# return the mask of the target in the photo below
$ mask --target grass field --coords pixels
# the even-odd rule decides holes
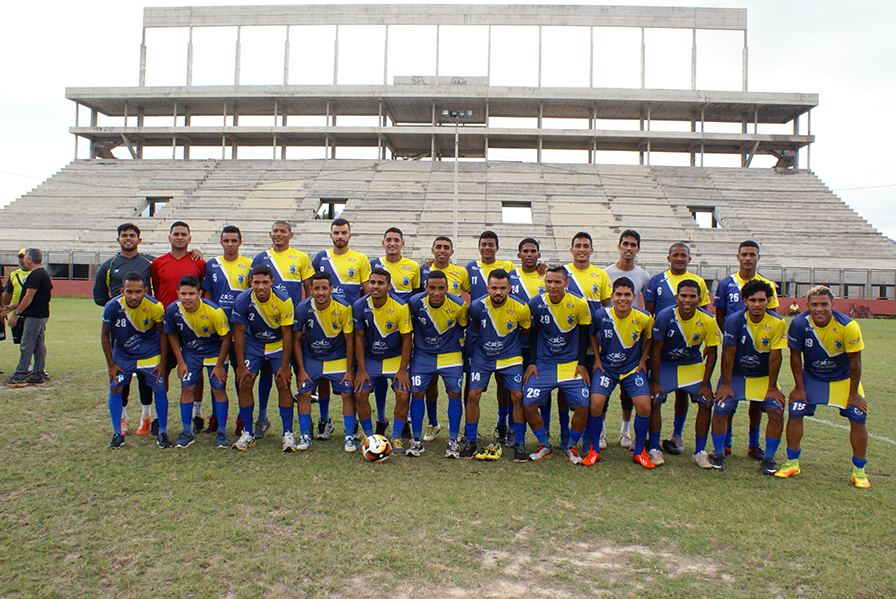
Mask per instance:
[[[278,420],[267,437],[249,452],[214,450],[212,437],[203,435],[189,450],[159,450],[151,437],[127,436],[125,450],[110,452],[105,365],[99,343],[100,309],[87,300],[55,299],[48,334],[48,368],[54,379],[42,388],[0,389],[0,594],[4,597],[303,597],[308,596],[423,597],[896,597],[896,490],[892,441],[871,438],[868,454],[872,489],[859,491],[848,484],[851,467],[847,432],[825,423],[845,424],[834,409],[819,408],[816,420],[806,422],[801,476],[786,480],[760,476],[757,462],[746,457],[746,409],[736,417],[735,454],[724,473],[698,470],[686,452],[652,472],[641,470],[613,440],[596,468],[574,468],[558,456],[545,463],[513,464],[508,451],[500,463],[444,460],[445,431],[420,459],[392,458],[377,466],[343,453],[340,441],[317,442],[309,453],[280,454]],[[865,320],[864,384],[870,406],[869,429],[873,435],[896,440],[893,346],[896,339],[895,322]],[[9,374],[19,356],[10,341],[0,343],[0,367]],[[484,400],[482,431],[494,425],[494,397]],[[618,401],[612,400],[608,433],[618,428]],[[171,431],[180,431],[175,402]],[[789,372],[781,380],[786,394],[792,386]],[[132,419],[140,413],[134,388]],[[693,449],[693,432],[684,441]],[[671,404],[665,422],[671,427]]]

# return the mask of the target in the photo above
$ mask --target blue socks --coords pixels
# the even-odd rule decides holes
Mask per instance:
[[[533,434],[535,435],[538,440],[539,444],[546,447],[550,447],[550,443],[546,432],[544,427],[537,430],[533,430]]]
[[[570,431],[570,435],[568,447],[570,448],[576,446],[582,437],[585,431],[579,432],[572,429]]]
[[[705,450],[707,441],[707,436],[695,436],[695,454]]]
[[[293,432],[294,418],[294,412],[292,406],[287,407],[279,406],[279,410],[283,428],[283,433]]]
[[[508,421],[508,417],[510,410],[510,406],[504,405],[506,406],[498,406],[498,424],[506,426]]]
[[[650,450],[661,450],[660,443],[660,431],[655,432],[649,432],[649,444]]]
[[[407,420],[401,420],[396,417],[393,420],[393,430],[392,439],[400,439],[403,430],[406,424]]]
[[[593,448],[593,439],[600,439],[600,432],[603,427],[603,416],[589,416],[588,423],[588,433],[591,440],[592,440],[590,444]],[[583,451],[590,451],[590,448],[583,447]],[[593,449],[597,452],[599,452],[599,446]]]
[[[721,456],[725,455],[724,451],[726,439],[726,434],[722,433],[718,434],[712,433],[712,437],[714,449],[715,454]]]
[[[683,428],[685,424],[687,416],[685,415],[680,416],[675,414],[673,421],[673,435],[682,436]]]
[[[561,433],[569,431],[569,427],[570,417],[568,409],[566,410],[558,410],[558,415]]]
[[[301,435],[311,437],[311,426],[312,426],[310,414],[299,414],[298,417]]]
[[[539,411],[542,418],[545,429],[549,435],[550,428],[551,416],[551,398],[549,397],[543,404],[539,405]]]
[[[184,432],[192,433],[192,416],[194,401],[184,403],[180,403],[181,420],[182,422]]]
[[[438,403],[437,399],[432,401],[426,401],[426,409],[428,420],[430,426],[434,426],[438,425]],[[462,411],[462,402],[460,408]],[[449,399],[449,407],[450,405],[450,397]],[[450,438],[456,438],[455,436]]]
[[[763,457],[766,459],[774,459],[775,454],[779,446],[781,439],[774,439],[766,436],[766,444]]]
[[[156,411],[159,422],[159,433],[167,432],[168,402],[167,392],[163,390],[164,391],[154,391],[154,397],[156,405]]]
[[[424,398],[416,399],[411,397],[410,402],[410,414],[411,420],[412,436],[419,440],[422,436],[422,429],[425,412],[425,402]]]
[[[786,451],[787,459],[790,460],[798,460],[800,456],[801,452],[801,449],[793,450],[787,447]]]
[[[465,425],[465,431],[466,439],[473,442],[474,444],[477,442],[478,434],[478,422],[472,422],[474,423],[467,422]]]
[[[114,432],[116,434],[121,434],[122,400],[122,393],[114,393],[110,391],[109,396],[108,404]]]
[[[749,427],[749,437],[748,446],[750,449],[759,447],[759,443],[760,429]]]
[[[525,444],[526,431],[527,427],[525,421],[521,422],[514,422],[513,424],[515,435],[515,443],[521,443]]]
[[[326,397],[319,397],[320,421],[325,423],[330,421],[330,415],[329,411],[330,403],[330,396]]]
[[[858,469],[863,469],[867,463],[867,459],[861,459],[854,457],[853,456],[852,461],[853,465]]]
[[[374,391],[378,422],[386,422],[386,404],[388,392],[388,379],[381,377],[376,380]]]
[[[367,418],[360,421],[360,425],[363,431],[366,436],[371,436],[374,432],[371,418]]]
[[[725,447],[733,447],[733,431],[732,427],[729,427],[726,434],[724,444]]]
[[[258,420],[263,421],[268,420],[267,410],[271,391],[273,386],[273,375],[262,374],[259,376],[258,397]],[[244,426],[246,421],[243,418]]]
[[[250,405],[245,407],[240,406],[238,411],[239,417],[242,422],[244,430],[254,437],[253,420],[253,415],[254,405]]]
[[[644,417],[636,415],[635,414],[633,426],[635,433],[635,439],[633,451],[635,455],[640,455],[644,449],[649,427],[649,417]]]
[[[228,412],[228,401],[214,401],[213,406],[214,414],[218,423],[218,433],[226,433],[226,423]]]
[[[458,439],[460,424],[463,413],[463,404],[459,396],[453,398],[449,396],[448,401],[448,405],[449,439]],[[430,418],[430,423],[432,423],[435,408],[429,412]],[[435,404],[435,402],[427,402],[427,407],[431,404]]]
[[[349,415],[343,415],[344,435],[347,437],[354,435],[355,423],[355,414]]]

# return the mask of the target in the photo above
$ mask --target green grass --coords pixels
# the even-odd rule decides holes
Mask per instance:
[[[284,456],[279,450],[279,424],[250,452],[214,450],[212,437],[204,435],[188,451],[159,450],[151,438],[127,436],[125,450],[110,452],[105,366],[99,343],[100,309],[87,300],[56,299],[48,331],[50,383],[41,388],[0,389],[0,592],[5,597],[171,597],[437,596],[790,597],[893,597],[896,593],[896,488],[891,477],[893,445],[872,438],[868,452],[872,489],[851,488],[848,432],[814,421],[806,421],[801,477],[785,480],[760,476],[757,462],[746,458],[746,409],[736,417],[735,453],[724,473],[700,471],[687,456],[667,456],[665,465],[650,473],[637,468],[614,442],[594,469],[574,468],[558,457],[545,463],[515,464],[506,456],[498,463],[444,460],[445,431],[420,459],[394,458],[375,465],[343,453],[339,441],[317,442],[309,452]],[[864,383],[870,407],[870,433],[895,439],[893,350],[896,322],[861,321],[865,336]],[[9,375],[17,358],[17,347],[0,342],[0,365]],[[484,401],[482,430],[491,431],[495,415],[493,395]],[[820,408],[816,416],[828,422],[844,423],[835,410]],[[618,427],[618,401],[613,400],[608,431]],[[787,372],[781,384],[788,393],[792,382]],[[171,421],[179,428],[175,402]]]

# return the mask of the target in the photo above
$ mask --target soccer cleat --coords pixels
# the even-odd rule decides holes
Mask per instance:
[[[238,417],[235,422],[234,436],[238,437],[241,436],[244,430],[242,420]]]
[[[115,433],[112,437],[108,447],[111,449],[116,449],[120,448],[124,446],[124,435]]]
[[[264,437],[271,427],[271,421],[268,419],[264,420],[259,420],[255,422],[254,436],[256,440],[260,440]]]
[[[202,433],[205,428],[205,423],[204,419],[200,416],[194,416],[192,421],[193,425],[193,433],[196,434]]]
[[[662,465],[664,463],[664,459],[663,454],[661,450],[651,449],[648,454],[650,459],[652,463],[656,466]]]
[[[712,469],[712,464],[710,460],[709,455],[705,450],[703,450],[692,455],[692,458],[695,464],[704,469]]]
[[[529,455],[529,459],[533,461],[542,461],[549,458],[553,457],[553,451],[551,447],[547,446],[539,445],[536,451]]]
[[[775,476],[781,478],[790,478],[788,477],[799,475],[801,471],[799,464],[799,460],[792,460],[788,459],[774,475]]]
[[[569,443],[569,437],[570,435],[568,427],[567,429],[562,429],[560,435],[560,439],[559,444],[560,448],[565,450]]]
[[[406,454],[406,451],[400,438],[392,438],[391,441],[392,446],[393,454],[397,456],[402,456]]]
[[[583,458],[582,463],[585,466],[592,466],[600,461],[600,453],[594,449],[593,445],[588,454]]]
[[[160,433],[160,429],[158,417],[152,420],[150,427],[150,434],[157,437]]]
[[[217,432],[216,435],[216,443],[215,447],[219,449],[226,449],[229,445],[226,433],[224,432]]]
[[[313,392],[311,396],[310,397],[310,402],[311,404],[318,403],[319,401],[319,396],[317,392]],[[295,397],[295,401],[297,402],[299,398]],[[296,396],[300,395],[297,392]]]
[[[255,438],[250,434],[244,430],[238,440],[232,445],[233,449],[244,451],[250,448],[255,446]]]
[[[3,380],[3,384],[9,387],[25,387],[27,384],[25,377],[16,378],[18,377],[10,377]]]
[[[714,455],[712,459],[712,467],[717,470],[721,471],[725,471],[725,456]]]
[[[402,429],[401,436],[402,439],[406,439],[408,440],[412,439],[412,434],[411,432],[410,421],[406,422],[404,428]]]
[[[732,448],[730,447],[726,447],[724,448],[725,454],[725,456],[729,456],[732,455]]]
[[[130,421],[129,419],[122,419],[121,422],[121,434],[124,436],[128,434]]]
[[[426,432],[423,437],[423,441],[428,442],[435,440],[436,435],[440,432],[441,428],[439,424],[427,426]]]
[[[478,460],[483,461],[487,461],[491,459],[490,457],[494,449],[494,444],[488,444],[488,445],[475,453],[474,457]]]
[[[344,451],[347,453],[354,453],[357,449],[356,444],[355,446],[355,441],[352,435],[346,435],[344,439]]]
[[[386,431],[388,430],[389,422],[387,419],[385,422],[376,422],[375,430],[375,434],[381,435],[385,436]]]
[[[525,443],[519,441],[514,447],[514,454],[513,461],[519,463],[523,463],[528,461],[529,457],[526,451]]]
[[[408,447],[406,451],[407,456],[419,457],[421,453],[425,452],[422,441],[418,438],[413,438],[410,442]]]
[[[310,435],[302,435],[299,440],[297,444],[297,450],[304,451],[310,449],[312,444],[312,440]]]
[[[160,448],[164,449],[169,448],[172,446],[168,437],[167,432],[162,432],[157,434],[157,444]]]
[[[460,453],[460,457],[464,459],[472,459],[477,452],[477,445],[474,440],[466,439],[463,448]]]
[[[605,433],[601,433],[599,440],[599,449],[606,449],[608,445],[607,442]]]
[[[866,473],[864,467],[860,469],[854,467],[851,479],[855,487],[860,488],[870,488],[870,482]]]
[[[354,441],[362,441],[364,436],[361,428],[356,418],[355,422],[352,436]]]
[[[683,441],[680,435],[672,435],[671,439],[662,441],[662,450],[672,455],[680,455],[684,450],[684,446]]]
[[[447,446],[445,456],[447,458],[460,459],[460,453],[458,441],[455,439],[448,439]]]
[[[516,442],[515,430],[511,427],[508,431],[506,438],[505,446],[510,447],[515,446]]]
[[[500,460],[503,453],[503,448],[499,444],[495,443],[492,447],[485,459],[488,461],[495,461]]]
[[[763,475],[774,475],[776,471],[776,464],[774,459],[770,458],[762,458],[760,470]]]
[[[503,424],[497,424],[495,430],[495,438],[498,444],[502,444],[506,443],[507,437],[507,426]]]
[[[631,449],[633,444],[632,438],[629,433],[621,432],[619,436],[619,445],[626,449]]]
[[[217,433],[219,427],[218,425],[218,421],[216,416],[211,416],[208,421],[208,427],[204,431],[205,434],[212,434]]]
[[[646,469],[654,469],[656,466],[650,459],[645,449],[640,454],[634,455],[633,454],[632,461]]]
[[[764,452],[761,448],[757,447],[753,447],[748,449],[747,456],[757,460],[762,460],[764,456]]]
[[[175,444],[175,448],[186,448],[193,444],[195,440],[195,438],[193,434],[187,431],[183,431],[179,436]]]
[[[583,458],[580,456],[576,446],[571,446],[564,451],[565,456],[570,463],[574,465],[578,465],[583,464]]]
[[[282,452],[287,453],[291,453],[297,451],[297,445],[295,439],[294,433],[290,432],[285,432],[282,436]]]
[[[143,418],[136,432],[137,435],[146,435],[150,434],[151,422],[151,418]]]
[[[322,421],[318,422],[318,432],[315,439],[322,440],[329,440],[331,435],[335,430],[335,428],[330,419],[325,422]]]

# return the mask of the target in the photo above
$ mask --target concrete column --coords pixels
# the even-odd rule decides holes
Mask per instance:
[[[290,28],[288,25],[286,28],[286,33],[284,51],[284,66],[283,85],[289,85],[289,63],[290,47],[289,36]]]
[[[642,26],[641,31],[641,37],[640,60],[640,86],[643,90],[645,87],[645,67],[646,57],[645,34],[645,30]]]
[[[237,38],[235,46],[235,64],[234,81],[234,85],[240,85],[240,75],[241,53],[241,44],[240,40],[241,32],[241,26],[237,26]]]
[[[336,85],[338,81],[338,71],[339,49],[339,25],[337,24],[335,29],[334,48],[334,65],[333,84]]]
[[[385,27],[384,57],[383,85],[388,85],[388,67],[389,27],[388,23]]]
[[[538,82],[537,85],[539,88],[542,87],[542,27],[543,26],[539,25],[538,30],[538,67],[537,69],[538,73],[537,78]],[[540,163],[540,157],[539,160]]]
[[[435,100],[431,104],[431,124],[434,128],[437,124],[437,110]],[[436,141],[435,134],[431,134],[431,159],[434,161],[436,158]]]
[[[138,107],[137,114],[137,128],[143,127],[144,121],[144,107]],[[137,156],[139,159],[143,159],[143,142],[139,140],[136,146]]]
[[[646,108],[646,117],[647,131],[650,132],[651,110],[649,103]],[[650,166],[651,139],[648,136],[647,143],[646,164]]]
[[[593,77],[594,73],[594,28],[593,25],[590,29],[590,39],[589,66],[589,87],[594,87]]]
[[[486,130],[488,130],[489,124],[489,101],[487,98],[485,101],[485,109],[484,119]],[[488,137],[487,133],[484,137],[484,158],[487,163],[488,161]]]
[[[811,144],[806,145],[806,155],[807,159],[806,166],[807,170],[811,170]],[[811,135],[811,108],[807,113],[807,135]],[[870,291],[870,283],[868,288]]]
[[[542,136],[540,132],[542,128],[543,118],[543,103],[540,103],[538,116],[537,127],[539,130],[538,142],[537,151],[537,163],[541,164],[542,160]],[[539,26],[539,30],[541,29]]]
[[[272,153],[272,159],[276,161],[277,140],[277,136],[275,132],[273,136]]]
[[[436,76],[438,77],[440,73],[439,68],[440,41],[440,27],[438,24],[436,27],[436,36],[435,59],[435,64]]]
[[[492,26],[490,24],[488,27],[488,34],[487,57],[487,84],[490,85],[491,59]]]
[[[176,160],[176,136],[175,134],[172,138],[172,160]]]
[[[193,62],[193,43],[192,39],[193,35],[193,27],[189,27],[189,38],[187,52],[187,61],[186,84],[187,88],[192,86]]]
[[[796,116],[793,121],[794,125],[793,130],[793,135],[799,135],[799,116]],[[794,154],[795,154],[794,166],[795,170],[799,170],[799,150],[795,150]]]
[[[145,86],[146,68],[146,58],[147,50],[145,42],[146,42],[146,28],[144,27],[142,31],[142,38],[140,48],[139,71],[138,80],[138,84],[141,88]]]
[[[696,91],[696,79],[697,57],[696,32],[696,29],[692,29],[692,41],[691,64],[691,89]]]
[[[190,153],[190,145],[189,138],[185,137],[184,147],[183,152],[183,159],[189,159]],[[190,107],[185,107],[185,111],[184,124],[185,128],[190,126],[191,116],[191,111]]]
[[[742,91],[744,92],[748,91],[748,55],[747,34],[747,30],[744,28],[743,35],[742,77]]]
[[[705,108],[701,107],[700,115],[701,123],[701,132],[700,155],[700,163],[701,169],[704,165],[704,152],[705,148],[704,141],[705,136],[703,135],[705,132]]]
[[[75,102],[75,122],[74,126],[77,128],[79,125],[79,110],[80,104],[77,102]],[[74,137],[74,160],[77,160],[78,156],[78,146],[79,136],[76,134]]]
[[[695,168],[696,164],[696,153],[693,148],[695,147],[692,144],[690,154],[690,166]],[[691,120],[691,132],[694,133],[696,132],[696,113],[693,112]]]

